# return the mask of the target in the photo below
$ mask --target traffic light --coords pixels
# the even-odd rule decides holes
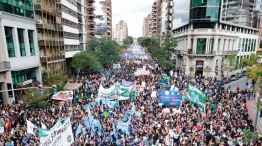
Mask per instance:
[[[41,84],[37,86],[39,87],[38,88],[41,95],[44,95],[44,88],[42,84]]]
[[[53,92],[53,94],[56,94],[57,92],[57,86],[55,85],[52,86]]]

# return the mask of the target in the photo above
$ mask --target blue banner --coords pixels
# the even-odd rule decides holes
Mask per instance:
[[[180,106],[180,100],[181,96],[179,92],[174,90],[172,90],[166,91],[162,89],[160,89],[159,91],[158,89],[160,102],[161,103],[164,105],[175,106]]]

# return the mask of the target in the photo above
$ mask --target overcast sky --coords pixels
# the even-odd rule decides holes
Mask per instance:
[[[148,15],[151,10],[152,4],[153,4],[153,0],[112,0],[112,4],[113,22],[113,29],[120,20],[125,20],[123,21],[127,22],[129,31],[129,35],[134,37],[138,37],[142,36],[143,18]]]

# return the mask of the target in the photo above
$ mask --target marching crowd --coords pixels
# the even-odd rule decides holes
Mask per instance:
[[[78,95],[78,99],[73,102],[58,103],[50,100],[47,107],[39,109],[33,109],[23,102],[18,100],[15,104],[0,107],[0,126],[3,125],[5,131],[0,134],[0,146],[39,146],[40,142],[37,129],[34,134],[27,134],[27,129],[26,120],[30,121],[40,128],[43,123],[49,129],[53,127],[59,118],[65,118],[71,115],[71,121],[74,134],[74,142],[73,146],[98,145],[103,145],[107,146],[116,145],[132,145],[145,146],[149,145],[162,146],[167,146],[180,145],[187,146],[191,145],[202,146],[262,146],[262,140],[246,134],[253,130],[252,122],[249,118],[246,106],[246,99],[240,90],[234,92],[219,86],[214,86],[215,78],[195,77],[171,73],[169,80],[170,86],[166,87],[159,83],[162,78],[161,73],[165,71],[152,60],[131,60],[120,61],[121,69],[108,69],[109,76],[95,73],[90,75],[83,75],[80,80],[83,84],[84,90]],[[122,79],[136,83],[136,98],[120,101],[118,106],[114,107],[109,107],[105,104],[92,105],[90,109],[95,119],[98,119],[102,127],[101,134],[98,129],[94,131],[83,123],[83,119],[89,116],[84,107],[87,104],[95,101],[98,96],[98,90],[101,83],[106,89]],[[152,96],[153,92],[159,89],[169,89],[176,87],[182,96],[181,101],[181,105],[177,107],[168,106],[160,104],[157,97]],[[197,87],[207,95],[206,109],[204,110],[193,104],[186,98],[188,94],[188,85],[192,85]],[[115,128],[115,121],[124,118],[125,112],[133,107],[142,114],[138,116],[135,115],[131,116],[129,128],[127,133]],[[150,70],[150,74],[146,76],[134,76],[135,68],[146,66]],[[103,116],[103,111],[110,111],[107,117]],[[82,130],[78,132],[79,125],[82,125]]]

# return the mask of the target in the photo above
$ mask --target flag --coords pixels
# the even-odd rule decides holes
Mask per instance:
[[[163,79],[167,80],[167,79],[171,78],[165,73],[162,73],[162,75]]]
[[[87,118],[84,118],[83,120],[83,124],[87,127],[89,128],[90,126],[89,122]]]
[[[205,110],[206,108],[206,96],[202,91],[195,87],[190,85],[188,85],[188,91],[189,95],[188,97],[191,102],[196,104],[201,108]]]
[[[33,134],[34,135],[35,134],[34,129],[35,128],[37,127],[31,122],[27,120],[26,119],[27,125],[27,133],[29,134]]]
[[[82,128],[83,128],[81,124],[78,124],[76,132],[76,136],[80,134],[82,132]]]

